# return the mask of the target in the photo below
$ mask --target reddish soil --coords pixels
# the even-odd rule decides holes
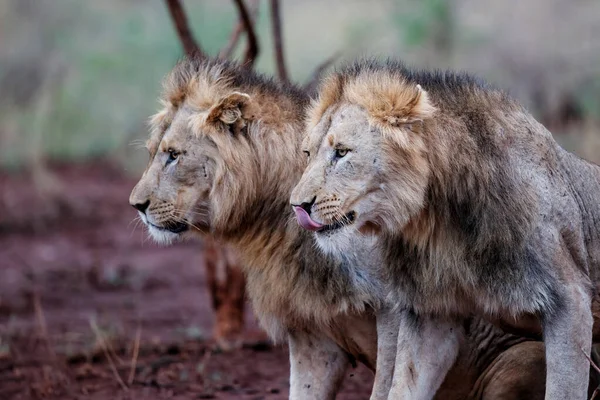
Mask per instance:
[[[287,348],[269,344],[257,327],[249,310],[247,333],[243,349],[227,352],[216,351],[210,338],[213,316],[206,287],[201,243],[185,243],[162,249],[147,239],[142,228],[133,221],[135,214],[126,201],[135,182],[103,162],[91,165],[59,166],[51,169],[55,179],[44,177],[46,191],[36,190],[29,175],[0,175],[0,399],[286,399],[289,385]],[[373,375],[362,366],[349,372],[339,399],[367,399]]]

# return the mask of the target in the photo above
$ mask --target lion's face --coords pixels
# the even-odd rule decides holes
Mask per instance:
[[[418,213],[424,202],[429,172],[427,165],[423,143],[415,137],[410,141],[422,150],[415,151],[412,145],[410,151],[397,140],[389,137],[394,134],[413,135],[408,125],[397,129],[404,132],[390,131],[380,124],[375,122],[364,108],[355,104],[343,103],[326,112],[306,137],[303,150],[308,154],[309,163],[300,181],[292,192],[291,201],[301,226],[315,232],[318,243],[324,251],[332,253],[351,251],[351,237],[357,234],[378,233],[383,229],[392,230],[402,229],[412,216]]]
[[[150,161],[142,177],[132,191],[129,201],[138,211],[140,217],[147,227],[152,237],[158,242],[169,243],[192,231],[205,230],[210,226],[210,209],[209,194],[213,185],[215,146],[207,136],[192,134],[190,123],[192,110],[186,107],[182,107],[177,110],[160,140],[149,141]]]
[[[249,143],[246,137],[249,123],[255,110],[249,95],[227,89],[225,94],[216,95],[208,100],[201,101],[193,97],[177,103],[165,102],[165,108],[152,118],[152,132],[147,145],[150,155],[150,161],[142,177],[130,195],[130,204],[138,210],[141,219],[147,226],[151,235],[156,241],[167,244],[192,233],[222,233],[237,216],[236,202],[248,197],[252,187],[252,177],[256,170],[243,164],[249,158]],[[198,93],[207,93],[200,90],[194,90]]]

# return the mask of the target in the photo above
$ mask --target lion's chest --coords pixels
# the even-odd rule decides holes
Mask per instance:
[[[505,257],[485,258],[467,257],[464,252],[456,249],[440,251],[422,252],[407,251],[396,255],[396,259],[388,258],[392,277],[394,295],[418,312],[466,317],[475,314],[491,319],[519,320],[529,314],[535,314],[551,306],[547,301],[556,297],[551,272],[543,263],[544,256],[526,246],[522,250]]]

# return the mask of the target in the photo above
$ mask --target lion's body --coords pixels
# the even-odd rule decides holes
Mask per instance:
[[[143,176],[131,195],[130,202],[138,209],[155,239],[168,242],[191,233],[211,234],[235,248],[240,254],[247,278],[248,295],[261,322],[274,339],[289,341],[291,362],[291,397],[295,399],[313,398],[332,399],[348,366],[357,359],[373,369],[376,363],[377,339],[374,311],[384,297],[381,282],[377,277],[381,260],[378,252],[374,252],[375,242],[361,238],[355,239],[353,250],[342,257],[324,256],[317,247],[314,238],[295,224],[288,202],[289,194],[305,168],[305,161],[298,150],[302,137],[303,117],[308,98],[292,87],[277,84],[240,67],[228,63],[188,59],[179,64],[166,80],[164,100],[165,108],[153,118],[153,129],[149,140],[150,162]],[[524,338],[507,335],[481,321],[466,319],[464,325],[466,340],[462,342],[456,362],[438,395],[440,399],[462,399],[471,391],[488,366],[506,349],[524,342]],[[519,378],[520,371],[507,368],[497,375],[487,373],[490,381],[500,383],[509,376]],[[539,348],[530,358],[537,361]],[[180,225],[183,220],[190,228]]]
[[[337,215],[351,216],[351,225],[316,235],[322,247],[330,253],[343,254],[357,231],[375,232],[381,239],[386,283],[390,283],[390,301],[394,306],[408,307],[423,317],[478,315],[533,334],[544,334],[549,365],[547,399],[582,399],[586,393],[588,364],[582,351],[589,352],[592,336],[592,299],[598,280],[600,256],[600,168],[571,155],[556,144],[550,133],[517,103],[498,90],[492,89],[469,77],[447,73],[414,72],[397,63],[362,62],[334,75],[325,83],[319,100],[311,110],[312,130],[304,147],[314,155],[291,200],[314,214],[313,226],[327,226],[335,221],[311,205],[336,199]]]

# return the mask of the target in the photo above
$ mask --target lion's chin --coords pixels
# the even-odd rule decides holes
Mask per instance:
[[[321,250],[325,253],[335,257],[340,256],[348,252],[353,250],[352,244],[354,237],[351,227],[347,226],[333,230],[318,232],[315,233],[316,242]]]
[[[172,232],[168,230],[157,228],[150,224],[147,225],[149,234],[152,239],[159,244],[166,245],[170,245],[175,242],[181,239],[182,235],[181,233]]]
[[[376,225],[365,223],[362,219],[355,216],[352,220],[350,224],[346,224],[336,229],[317,231],[314,235],[318,246],[323,253],[333,256],[337,258],[353,254],[357,251],[357,246],[376,241],[378,229]]]
[[[373,246],[377,240],[377,236],[373,234],[357,234],[357,227],[351,225],[336,230],[323,233],[315,233],[316,242],[321,251],[326,254],[339,259],[351,256],[364,257],[364,254],[359,254],[366,245]]]

